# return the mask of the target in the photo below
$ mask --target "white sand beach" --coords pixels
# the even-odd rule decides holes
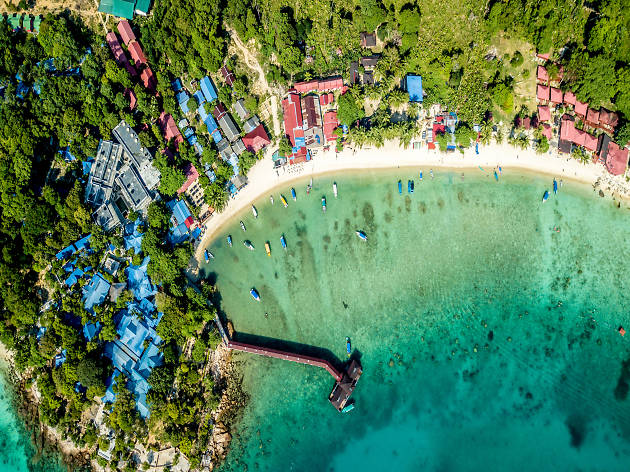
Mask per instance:
[[[277,170],[273,168],[273,162],[267,157],[256,164],[248,174],[249,183],[233,198],[222,212],[213,214],[206,222],[203,238],[196,251],[195,257],[200,263],[204,258],[203,251],[215,236],[232,217],[250,206],[256,200],[262,197],[271,195],[276,187],[285,186],[300,178],[351,170],[378,169],[405,167],[422,167],[426,174],[432,168],[436,173],[445,168],[466,169],[475,169],[480,173],[479,166],[492,175],[494,167],[501,166],[502,171],[518,170],[544,174],[561,179],[576,181],[591,185],[617,200],[627,203],[630,199],[630,184],[624,176],[612,176],[602,164],[584,164],[567,155],[562,155],[554,151],[541,155],[532,150],[523,151],[507,144],[499,145],[480,146],[478,155],[472,147],[463,154],[459,151],[448,153],[426,149],[403,149],[396,140],[387,143],[382,148],[346,149],[339,153],[334,151],[320,152],[309,162],[286,166]]]

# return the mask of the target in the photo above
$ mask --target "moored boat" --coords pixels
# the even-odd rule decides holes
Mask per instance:
[[[355,406],[354,407],[354,403],[349,403],[351,404],[347,404],[341,411],[343,413],[347,413],[353,410]]]
[[[296,192],[294,188],[292,186],[291,191],[291,195],[294,201],[296,201],[297,197],[296,196]]]
[[[265,249],[267,256],[271,256],[271,253],[270,244],[268,240],[266,243],[265,241]]]
[[[251,296],[257,301],[260,301],[260,296],[258,292],[255,288],[252,288],[250,291]]]
[[[325,196],[323,196],[321,202],[322,200],[322,206],[323,212],[326,212],[326,200]]]
[[[284,235],[281,235],[280,241],[283,248],[286,250],[287,248],[286,240]]]
[[[422,181],[423,177],[423,173],[424,172],[420,171],[419,176],[419,180]]]
[[[335,181],[333,184],[333,190],[334,196],[336,199],[338,195],[338,191],[337,184]]]
[[[346,337],[346,338],[347,356],[350,357],[351,355],[351,341],[349,337]]]
[[[207,250],[204,250],[204,255],[206,263],[209,262],[209,254]]]
[[[251,208],[252,208],[252,212],[255,218],[259,217],[258,216],[258,212],[254,205],[252,205]]]
[[[288,206],[288,203],[286,199],[282,194],[281,196],[281,201],[285,208],[289,207]]]
[[[207,252],[207,256],[211,259],[214,259],[215,257],[213,253],[209,251],[205,251]]]
[[[272,205],[274,204],[274,200],[273,196],[270,196],[270,201]]]
[[[498,175],[496,170],[495,169],[494,174],[495,180],[498,181]]]
[[[233,243],[232,244],[232,239],[231,235],[228,235],[227,238],[227,242],[230,247],[232,247]]]
[[[361,240],[366,241],[367,241],[367,236],[364,231],[358,230],[354,232],[356,233],[356,234]]]
[[[414,180],[411,180],[411,184],[410,189],[411,189],[411,193],[414,193],[415,185]]]
[[[547,201],[549,197],[549,193],[546,189],[543,195],[542,200],[543,203]]]
[[[556,179],[554,177],[553,184],[553,190],[554,194],[557,194],[558,188],[558,184]]]
[[[245,233],[246,229],[245,225],[242,220],[240,222],[240,226],[243,231],[244,231]]]
[[[402,183],[400,179],[398,182],[398,188],[399,194],[402,194]]]
[[[411,193],[412,192],[411,187],[411,180],[408,180],[408,193]]]
[[[255,249],[254,245],[249,240],[245,240],[243,243],[245,247],[252,251]]]

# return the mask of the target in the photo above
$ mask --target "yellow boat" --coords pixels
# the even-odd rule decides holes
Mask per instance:
[[[282,194],[281,196],[281,200],[285,208],[288,207],[288,204],[286,199]]]
[[[266,242],[265,243],[265,250],[267,254],[267,256],[271,256],[271,254],[270,245],[268,241]]]

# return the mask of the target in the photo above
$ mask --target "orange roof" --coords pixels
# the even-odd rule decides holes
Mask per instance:
[[[146,64],[147,60],[142,49],[140,45],[137,41],[134,40],[129,43],[128,48],[130,54],[136,65],[141,64]]]
[[[563,94],[561,90],[557,88],[553,87],[552,87],[550,91],[550,101],[553,103],[559,104],[563,102]]]
[[[589,133],[585,133],[584,142],[584,147],[588,150],[592,151],[596,151],[597,147],[598,139],[597,137]]]
[[[299,82],[294,84],[294,86],[295,90],[299,93],[306,93],[317,90],[318,89],[319,81],[315,79],[310,81],[304,82]]]
[[[547,71],[545,67],[540,65],[537,68],[537,78],[539,81],[546,82],[549,80],[549,76]]]
[[[550,96],[550,91],[548,86],[540,85],[540,83],[537,87],[537,99],[541,101],[548,101]]]
[[[538,116],[540,121],[550,121],[551,119],[551,114],[550,110],[548,106],[538,106]]]
[[[576,97],[574,93],[570,91],[566,91],[564,95],[564,102],[567,104],[575,106],[576,104]]]
[[[132,40],[136,40],[135,34],[133,32],[132,28],[127,20],[122,20],[118,23],[117,28],[125,44],[128,45]]]

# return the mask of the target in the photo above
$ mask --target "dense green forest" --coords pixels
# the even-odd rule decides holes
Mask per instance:
[[[622,144],[630,140],[630,5],[627,0],[605,0],[586,3],[578,0],[425,0],[355,0],[347,3],[240,0],[156,0],[150,17],[133,20],[157,80],[158,97],[150,94],[116,64],[101,35],[84,27],[79,18],[47,16],[37,37],[0,26],[0,83],[3,87],[0,103],[0,317],[0,341],[15,350],[18,370],[32,369],[43,399],[40,408],[41,418],[81,444],[96,444],[96,431],[75,426],[94,396],[103,394],[110,367],[101,359],[102,344],[115,336],[112,318],[117,304],[106,303],[95,313],[103,328],[98,340],[87,343],[80,332],[64,323],[64,312],[86,319],[79,292],[66,293],[58,281],[64,270],[53,255],[84,235],[92,233],[91,245],[95,252],[80,263],[84,266],[98,266],[100,252],[110,242],[121,248],[120,234],[104,234],[83,202],[84,182],[81,162],[94,155],[100,139],[110,139],[112,129],[122,118],[139,129],[140,140],[153,152],[165,146],[155,121],[162,110],[180,116],[171,85],[173,78],[197,79],[216,72],[225,61],[237,69],[237,81],[232,89],[217,81],[220,100],[229,106],[237,96],[245,98],[248,108],[255,112],[261,98],[249,92],[250,80],[235,57],[228,57],[229,27],[244,41],[254,41],[268,82],[283,88],[294,81],[339,74],[349,80],[349,63],[369,53],[360,45],[360,31],[376,31],[380,58],[375,73],[376,85],[352,87],[338,102],[340,122],[350,125],[350,139],[357,144],[382,144],[385,139],[398,138],[408,144],[417,132],[418,105],[406,107],[407,121],[392,121],[392,114],[407,102],[400,83],[407,72],[421,74],[426,95],[423,107],[442,102],[456,110],[462,122],[456,136],[458,144],[468,146],[474,136],[471,124],[482,123],[482,142],[489,140],[491,128],[485,120],[491,110],[510,118],[519,112],[515,76],[526,80],[525,61],[532,61],[518,50],[508,54],[492,54],[499,37],[531,44],[538,52],[551,52],[552,59],[564,68],[563,88],[574,90],[581,100],[619,112],[621,120],[615,139]],[[201,327],[214,315],[204,302],[212,288],[203,288],[203,296],[191,290],[183,273],[192,252],[188,244],[172,250],[163,243],[169,216],[161,203],[151,205],[144,227],[143,254],[152,256],[148,274],[160,285],[158,303],[165,316],[160,326],[166,364],[154,371],[150,396],[154,412],[148,425],[139,419],[128,391],[121,389],[110,422],[130,440],[145,438],[150,428],[197,460],[208,431],[197,431],[197,414],[218,401],[211,380],[198,374],[208,348],[215,346],[217,334]],[[172,196],[183,181],[182,169],[185,163],[211,164],[218,179],[212,184],[204,174],[200,179],[208,203],[220,210],[227,201],[226,182],[231,178],[231,167],[221,160],[203,132],[198,135],[205,152],[200,157],[185,143],[170,159],[158,153],[155,163],[163,175],[159,191],[166,197]],[[48,368],[60,347],[68,350],[67,360],[61,369]],[[181,346],[191,337],[197,338],[190,357],[181,359]],[[137,96],[137,108],[132,113],[124,91],[131,88]],[[240,171],[246,173],[258,157],[245,153]],[[40,313],[41,304],[52,299],[62,300],[56,308]],[[168,395],[174,381],[182,387],[176,402]],[[59,151],[67,148],[78,160],[66,163]],[[89,388],[86,395],[74,391],[76,381]],[[39,343],[36,338],[39,325],[48,328]],[[122,440],[115,454],[125,457]],[[527,147],[527,140],[517,139],[512,144]],[[20,86],[31,90],[18,98]],[[139,256],[125,253],[135,264]]]

